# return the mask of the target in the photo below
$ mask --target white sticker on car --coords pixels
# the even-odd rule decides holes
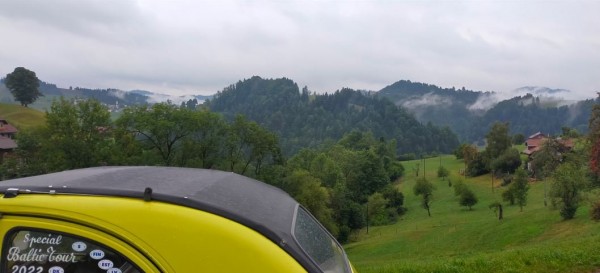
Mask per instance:
[[[106,260],[100,260],[98,264],[99,268],[106,270],[113,268],[114,264],[111,260],[104,259]]]
[[[105,256],[105,255],[104,251],[97,249],[96,250],[92,250],[89,255],[90,255],[91,258],[97,260],[103,259]]]
[[[55,266],[51,267],[48,271],[48,273],[63,273],[65,272],[63,268],[59,266]]]
[[[72,248],[74,251],[81,252],[86,250],[87,248],[87,247],[86,243],[79,241],[72,243]]]

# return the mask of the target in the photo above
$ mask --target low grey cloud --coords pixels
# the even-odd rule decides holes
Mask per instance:
[[[400,79],[424,82],[440,86],[506,93],[523,86],[543,86],[572,90],[571,95],[577,98],[594,97],[598,87],[597,76],[600,72],[600,17],[596,14],[600,7],[600,2],[580,0],[537,1],[467,0],[392,1],[382,0],[325,1],[207,0],[137,0],[7,0],[0,3],[0,74],[7,74],[20,65],[35,71],[41,79],[63,86],[77,86],[97,88],[141,89],[170,94],[211,94],[239,80],[256,75],[269,78],[288,77],[316,92],[332,92],[343,87],[378,90]]]
[[[402,101],[401,105],[405,108],[411,110],[428,106],[449,106],[453,103],[451,99],[447,97],[439,96],[441,95],[435,95],[432,91],[422,96],[411,98],[406,99]]]

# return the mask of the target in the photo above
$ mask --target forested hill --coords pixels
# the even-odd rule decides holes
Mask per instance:
[[[433,85],[408,81],[399,81],[375,93],[379,97],[386,97],[416,116],[417,119],[423,123],[431,122],[438,126],[448,126],[458,135],[461,141],[468,142],[482,140],[494,122],[509,122],[510,134],[522,134],[526,136],[539,132],[554,135],[561,133],[563,127],[575,128],[581,133],[587,132],[587,123],[594,100],[588,100],[568,103],[562,100],[546,96],[534,96],[530,94],[514,97],[508,100],[499,101],[495,94],[490,92],[471,91],[464,88],[443,88]]]
[[[556,135],[561,135],[563,127],[568,127],[576,130],[580,133],[587,133],[588,129],[588,121],[594,104],[600,103],[600,99],[592,100],[592,99],[581,101],[568,105],[561,105],[556,102],[548,101],[529,95],[515,97],[511,99],[500,102],[492,108],[485,112],[484,116],[478,117],[474,122],[470,134],[470,138],[474,139],[478,136],[484,135],[489,129],[489,125],[496,121],[508,122],[510,126],[510,130],[511,134],[521,133],[527,136],[539,131],[547,134]]]
[[[424,123],[430,122],[438,126],[449,126],[459,137],[463,141],[470,138],[472,129],[472,124],[482,112],[472,108],[477,102],[480,96],[484,96],[489,93],[478,92],[467,90],[463,87],[461,89],[449,88],[443,88],[433,85],[402,80],[388,86],[376,93],[376,96],[388,98],[396,104],[403,107],[416,116],[418,120]],[[481,137],[485,136],[485,133],[479,136]]]
[[[268,128],[278,134],[285,153],[292,154],[304,147],[315,147],[329,140],[335,141],[340,139],[343,135],[354,130],[369,131],[377,138],[396,139],[398,154],[409,154],[449,153],[458,146],[459,142],[455,134],[449,128],[440,128],[429,124],[423,125],[402,108],[395,105],[388,100],[366,95],[358,91],[347,89],[339,90],[332,94],[313,94],[305,87],[301,91],[296,83],[286,78],[276,79],[263,79],[259,77],[253,77],[232,85],[217,93],[212,100],[205,102],[211,110],[221,113],[230,118],[238,114],[242,114]]]

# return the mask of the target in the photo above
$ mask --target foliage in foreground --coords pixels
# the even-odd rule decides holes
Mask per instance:
[[[19,149],[0,165],[0,180],[80,168],[110,165],[140,165],[169,166],[225,170],[255,178],[283,189],[307,208],[341,241],[346,241],[352,232],[367,225],[380,225],[392,223],[405,211],[403,207],[403,195],[390,185],[403,174],[404,168],[396,158],[396,142],[375,138],[372,134],[355,131],[346,135],[337,143],[318,149],[304,149],[288,161],[282,156],[277,135],[240,115],[228,122],[219,114],[202,109],[194,110],[169,103],[127,107],[114,124],[110,119],[108,109],[96,100],[85,100],[75,101],[62,98],[54,103],[46,114],[46,123],[41,127],[21,131],[17,137]]]

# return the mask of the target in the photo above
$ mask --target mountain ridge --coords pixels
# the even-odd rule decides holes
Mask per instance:
[[[397,105],[405,107],[422,122],[431,122],[439,126],[448,126],[456,133],[463,142],[481,142],[484,136],[494,122],[509,122],[511,134],[519,134],[528,135],[540,131],[549,134],[560,134],[563,127],[575,128],[581,133],[587,132],[587,122],[592,106],[597,100],[570,101],[557,96],[571,91],[566,90],[532,86],[516,89],[515,93],[524,93],[502,100],[497,93],[491,92],[472,91],[464,89],[443,88],[433,85],[403,81],[399,81],[381,90],[378,94],[391,100]],[[537,95],[532,94],[525,91],[537,91]]]
[[[591,99],[580,101],[563,99],[563,95],[573,93],[569,90],[535,86],[523,86],[512,91],[513,96],[508,99],[502,99],[498,93],[469,90],[465,88],[444,88],[431,84],[401,80],[376,91],[355,90],[365,96],[387,99],[416,117],[417,120],[423,124],[431,123],[436,126],[451,128],[461,142],[480,142],[492,123],[497,122],[509,122],[511,126],[511,133],[527,135],[539,131],[551,134],[558,134],[564,126],[574,128],[584,134],[587,130],[587,118],[595,100]],[[194,105],[203,103],[224,91],[220,91],[211,96],[194,95],[184,96],[172,96],[144,90],[125,91],[117,89],[60,88],[53,84],[41,82],[40,89],[47,96],[46,103],[35,103],[31,106],[44,110],[48,108],[51,96],[62,96],[74,98],[96,98],[116,111],[131,104],[153,103],[170,101],[177,104],[194,101]],[[0,102],[15,103],[5,86],[0,83]],[[301,93],[296,83],[289,79],[283,78],[294,83],[293,92]],[[540,120],[545,122],[535,124],[532,120]],[[247,102],[251,101],[252,97],[246,97]],[[256,76],[249,79],[263,79]],[[510,115],[511,111],[520,115]],[[232,84],[223,90],[236,85]],[[527,108],[527,111],[516,107]],[[312,93],[312,96],[321,95]],[[547,125],[549,120],[552,125]]]
[[[184,103],[189,100],[197,100],[199,104],[213,96],[211,95],[207,96],[203,95],[185,95],[177,96],[153,92],[145,90],[133,90],[127,91],[114,88],[102,89],[95,89],[79,87],[75,87],[63,88],[59,87],[54,84],[41,81],[39,89],[44,96],[37,99],[41,102],[34,103],[30,106],[45,111],[51,100],[57,97],[75,98],[80,99],[94,98],[99,100],[102,104],[114,106],[119,104],[121,108],[130,105],[134,105],[147,103],[150,104],[169,101],[178,104]],[[0,84],[0,102],[7,103],[15,103],[10,92],[6,87],[2,81]]]

